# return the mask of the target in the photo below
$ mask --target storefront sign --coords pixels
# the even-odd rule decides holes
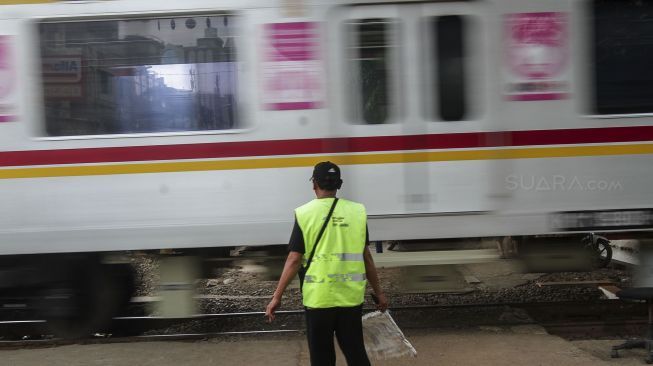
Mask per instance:
[[[68,100],[81,98],[83,95],[83,85],[82,81],[83,77],[83,63],[81,55],[60,55],[62,56],[44,57],[42,60],[42,73],[44,85],[44,95],[49,99],[64,99]]]
[[[79,83],[82,78],[82,73],[81,56],[63,56],[59,57],[43,57],[42,70],[45,83]]]

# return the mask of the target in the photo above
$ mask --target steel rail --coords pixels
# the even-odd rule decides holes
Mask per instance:
[[[513,323],[503,321],[500,325],[529,324],[540,324],[546,328],[551,328],[556,333],[567,333],[571,334],[582,333],[575,330],[594,329],[605,323],[596,317],[603,318],[603,314],[613,315],[622,307],[631,306],[629,312],[633,312],[632,307],[644,306],[640,304],[635,304],[614,300],[600,300],[596,301],[557,301],[535,302],[500,302],[481,304],[470,303],[456,304],[438,304],[397,306],[390,309],[398,317],[414,311],[424,311],[432,309],[455,310],[501,308],[523,309],[536,312],[544,310],[543,314],[556,314],[559,310],[562,314],[562,318],[555,317],[544,321],[537,320],[537,316],[530,315],[525,319],[520,319]],[[240,336],[302,333],[303,329],[265,329],[257,330],[210,332],[158,334],[149,334],[133,336],[116,336],[109,333],[94,337],[72,340],[57,338],[10,340],[0,340],[0,348],[79,344],[140,342],[149,341],[169,341],[194,340],[225,336]],[[170,327],[188,321],[235,318],[263,317],[265,313],[261,311],[242,312],[211,314],[199,314],[188,317],[170,318],[155,316],[117,317],[113,319],[120,322],[157,322],[161,321]],[[0,327],[8,329],[12,326],[31,325],[40,326],[45,325],[46,320],[16,320],[14,321],[0,321]],[[610,325],[625,325],[636,326],[646,323],[642,320],[624,320],[606,322]],[[581,310],[587,309],[592,306],[591,319],[577,319],[573,317]],[[302,315],[305,310],[285,310],[276,312],[277,315],[293,316]],[[140,326],[145,329],[157,329],[156,325],[144,327]],[[373,308],[364,308],[365,312],[373,311]],[[564,318],[566,312],[569,320]],[[0,329],[0,336],[4,332]]]
[[[612,300],[597,300],[589,301],[565,300],[564,301],[516,302],[497,302],[480,304],[476,303],[442,304],[413,305],[395,306],[387,308],[391,311],[403,311],[433,309],[480,308],[505,307],[541,307],[552,306],[589,305],[594,306],[639,303],[637,302],[627,302]],[[190,315],[186,317],[141,316],[122,316],[112,318],[120,321],[139,320],[155,320],[178,321],[202,320],[218,318],[265,316],[265,312],[260,311],[254,311],[250,312],[216,313]],[[35,319],[28,320],[16,320],[0,321],[0,325],[25,324],[47,323],[47,320]],[[277,315],[300,315],[305,313],[305,310],[286,310],[274,312]],[[365,307],[362,312],[369,312],[377,310],[371,307]]]

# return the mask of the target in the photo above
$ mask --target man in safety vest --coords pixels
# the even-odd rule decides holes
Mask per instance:
[[[319,163],[315,166],[311,180],[317,198],[295,210],[295,222],[289,245],[289,254],[276,290],[265,311],[269,321],[273,321],[285,288],[300,270],[304,268],[302,289],[303,303],[306,309],[307,336],[312,366],[335,365],[336,358],[333,338],[334,332],[349,366],[363,366],[370,365],[364,346],[361,319],[366,283],[369,282],[378,300],[377,309],[385,311],[389,303],[380,287],[376,269],[367,245],[369,240],[365,207],[359,203],[336,198],[336,193],[342,184],[339,166],[328,161]]]

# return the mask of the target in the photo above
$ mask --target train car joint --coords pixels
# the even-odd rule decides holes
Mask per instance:
[[[165,256],[161,258],[159,269],[160,273],[160,281],[158,287],[158,295],[161,300],[155,305],[155,312],[158,316],[175,318],[186,317],[197,314],[197,305],[194,298],[196,290],[195,285],[195,281],[199,277],[200,262],[198,258],[190,256]]]

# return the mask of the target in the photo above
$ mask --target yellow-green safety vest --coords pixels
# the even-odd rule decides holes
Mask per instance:
[[[339,199],[331,218],[318,245],[310,266],[304,280],[302,292],[304,306],[311,308],[349,307],[363,304],[366,284],[365,264],[363,254],[366,243],[366,223],[367,217],[365,207],[361,204],[343,199]],[[302,231],[305,245],[304,266],[314,247],[315,241],[333,203],[333,197],[313,200],[295,210],[296,219]]]

